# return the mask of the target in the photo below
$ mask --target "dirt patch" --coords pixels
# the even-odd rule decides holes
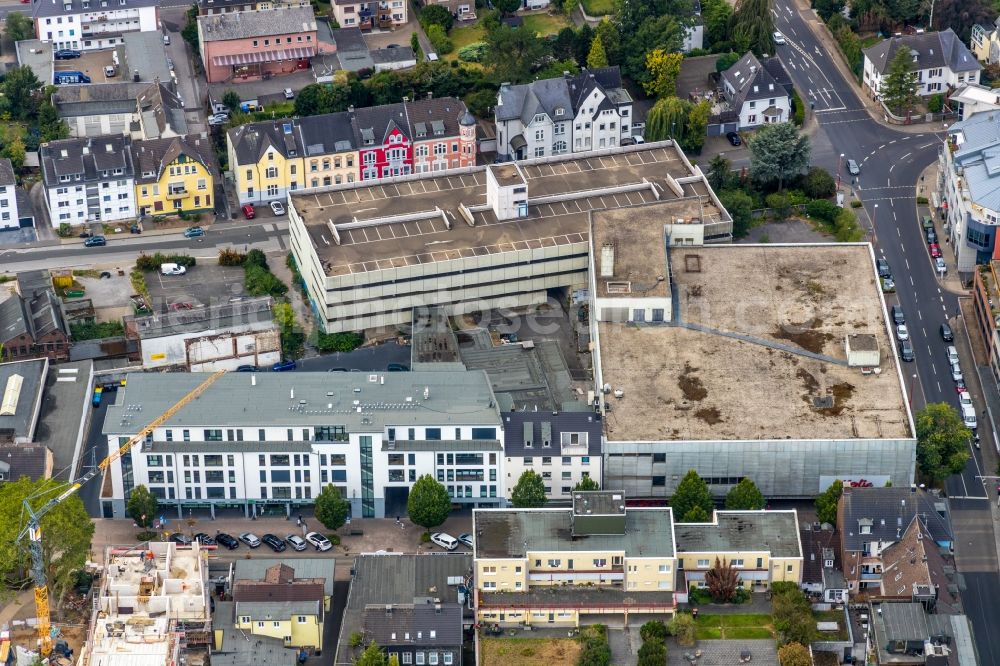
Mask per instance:
[[[853,395],[855,387],[851,384],[844,382],[833,385],[828,392],[833,398],[833,406],[821,408],[815,411],[826,416],[838,416],[843,412],[847,405],[847,403]]]
[[[575,664],[582,648],[580,642],[570,639],[520,638],[482,638],[480,666],[509,666],[514,663],[523,666],[550,666],[554,664]]]
[[[717,408],[713,407],[709,408],[703,408],[696,411],[694,415],[710,425],[714,425],[722,422],[721,414]]]
[[[678,385],[687,401],[701,401],[705,399],[708,394],[707,390],[699,377],[693,374],[699,370],[686,362],[684,368],[682,375],[678,378]]]
[[[819,387],[819,383],[812,374],[803,368],[798,368],[795,375],[803,382],[803,386],[807,393],[808,394],[815,394]],[[811,399],[807,394],[806,399],[809,400]]]
[[[806,350],[817,354],[822,353],[825,344],[834,338],[831,333],[815,330],[822,325],[822,320],[817,318],[803,323],[791,323],[777,326],[772,334],[776,338],[788,341]]]

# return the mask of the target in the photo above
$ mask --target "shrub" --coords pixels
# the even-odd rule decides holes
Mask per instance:
[[[454,19],[450,11],[444,5],[427,5],[420,11],[418,19],[422,27],[429,32],[431,26],[436,25],[440,27],[447,33],[452,28]]]
[[[943,109],[944,101],[944,95],[940,93],[932,95],[927,101],[928,109],[931,113],[939,113]]]
[[[249,295],[254,296],[258,296],[269,295],[273,297],[285,296],[289,288],[273,274],[266,269],[258,265],[247,265],[245,268],[245,274],[244,285]]]
[[[860,242],[864,237],[864,232],[861,228],[854,213],[847,209],[840,209],[840,210],[834,222],[834,233],[835,239],[839,242]]]
[[[457,55],[458,59],[467,62],[481,62],[487,51],[488,47],[486,43],[482,42],[475,42],[459,49]]]
[[[220,266],[242,266],[246,257],[244,254],[232,249],[223,249],[219,251],[218,262]]]
[[[428,38],[438,54],[445,54],[450,53],[453,49],[453,43],[448,37],[445,31],[440,25],[435,24],[430,26],[426,31]]]
[[[668,634],[666,626],[662,621],[656,620],[652,620],[642,624],[640,631],[640,635],[643,641],[657,640],[664,641]]]
[[[917,196],[916,199],[916,203],[919,205],[926,205],[930,202],[928,202],[928,198],[925,196]]]
[[[713,601],[710,593],[707,588],[699,587],[689,591],[689,605],[702,605],[710,603]]]
[[[247,254],[244,263],[245,266],[259,266],[266,270],[270,270],[264,252],[258,249],[252,249]]]
[[[861,208],[863,204],[860,200],[852,200],[850,206],[851,204],[851,208]]]
[[[664,641],[660,639],[655,639],[644,642],[638,652],[638,666],[661,666],[666,663],[667,652]]]
[[[333,546],[337,546],[341,545],[341,537],[337,534],[331,534],[326,535],[329,540]]]
[[[767,207],[771,209],[774,220],[778,221],[787,219],[791,212],[791,203],[787,194],[783,192],[776,192],[768,195],[765,200]]]
[[[363,643],[364,638],[362,633],[358,631],[355,631],[350,634],[349,643],[352,648],[360,647]]]
[[[793,110],[793,115],[792,119],[795,124],[800,127],[804,124],[805,118],[805,110],[803,102],[797,91],[793,88],[792,98]]]
[[[832,202],[827,199],[816,199],[808,203],[806,211],[809,217],[820,221],[826,224],[832,223],[841,209]]]
[[[70,324],[71,336],[73,341],[96,339],[119,336],[124,335],[124,325],[119,321],[110,321],[91,324],[87,323]]]
[[[136,541],[139,542],[144,542],[156,540],[159,536],[157,532],[153,531],[141,531],[135,535]]]
[[[430,541],[430,533],[426,531],[421,534],[420,538],[420,542],[423,543],[429,543]]]
[[[65,222],[59,224],[57,233],[61,237],[69,237],[72,232],[72,228],[70,224]]]
[[[141,254],[136,261],[136,268],[144,272],[158,271],[163,263],[175,263],[181,266],[188,267],[194,266],[196,262],[194,257],[187,255],[167,255],[157,252],[151,255]]]
[[[327,334],[320,331],[317,336],[317,348],[320,353],[339,352],[348,352],[353,350],[360,346],[364,340],[362,335],[355,333],[341,333]]]
[[[716,72],[721,73],[730,68],[740,59],[740,55],[738,53],[730,51],[730,52],[722,54],[718,59],[716,63]]]
[[[833,196],[836,190],[836,182],[833,176],[824,169],[817,167],[812,167],[801,179],[799,185],[807,196],[812,199],[828,198]]]

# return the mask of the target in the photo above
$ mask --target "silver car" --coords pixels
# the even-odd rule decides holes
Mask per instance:
[[[294,535],[287,535],[286,540],[291,546],[294,551],[298,551],[300,552],[306,550],[308,546],[306,542],[300,536]]]
[[[852,159],[847,159],[847,168],[849,173],[854,176],[859,175],[860,171],[859,165],[856,161]]]

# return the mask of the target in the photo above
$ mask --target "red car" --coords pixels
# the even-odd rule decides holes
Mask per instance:
[[[241,209],[246,219],[255,219],[255,210],[252,204],[244,204]]]
[[[929,249],[931,257],[934,258],[941,257],[942,253],[938,244],[936,243],[929,244]]]
[[[173,311],[182,310],[193,309],[194,306],[190,303],[186,302],[177,302],[169,305],[169,309]]]

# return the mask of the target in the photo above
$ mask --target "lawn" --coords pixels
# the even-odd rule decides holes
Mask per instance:
[[[458,52],[461,48],[471,44],[484,41],[485,37],[485,30],[478,21],[469,25],[463,25],[460,27],[455,27],[450,31],[449,35],[454,47],[451,52],[442,56],[443,60],[449,61],[457,59]]]
[[[696,638],[700,640],[721,639],[765,639],[774,637],[771,615],[762,614],[737,614],[727,615],[709,614],[699,616],[696,620]]]
[[[816,622],[836,622],[838,625],[838,630],[834,632],[820,632],[820,640],[847,640],[848,636],[847,628],[845,622],[845,616],[843,610],[831,610],[827,611],[814,611],[813,614]]]
[[[524,27],[529,30],[540,36],[544,36],[557,33],[565,27],[570,27],[571,25],[566,16],[562,14],[537,13],[524,16]]]
[[[555,664],[574,664],[583,646],[579,641],[572,639],[523,638],[489,638],[483,637],[480,641],[480,666],[509,666],[514,663],[523,666],[551,666]]]
[[[591,17],[596,17],[613,14],[614,9],[614,0],[582,0],[582,4],[585,11]]]

